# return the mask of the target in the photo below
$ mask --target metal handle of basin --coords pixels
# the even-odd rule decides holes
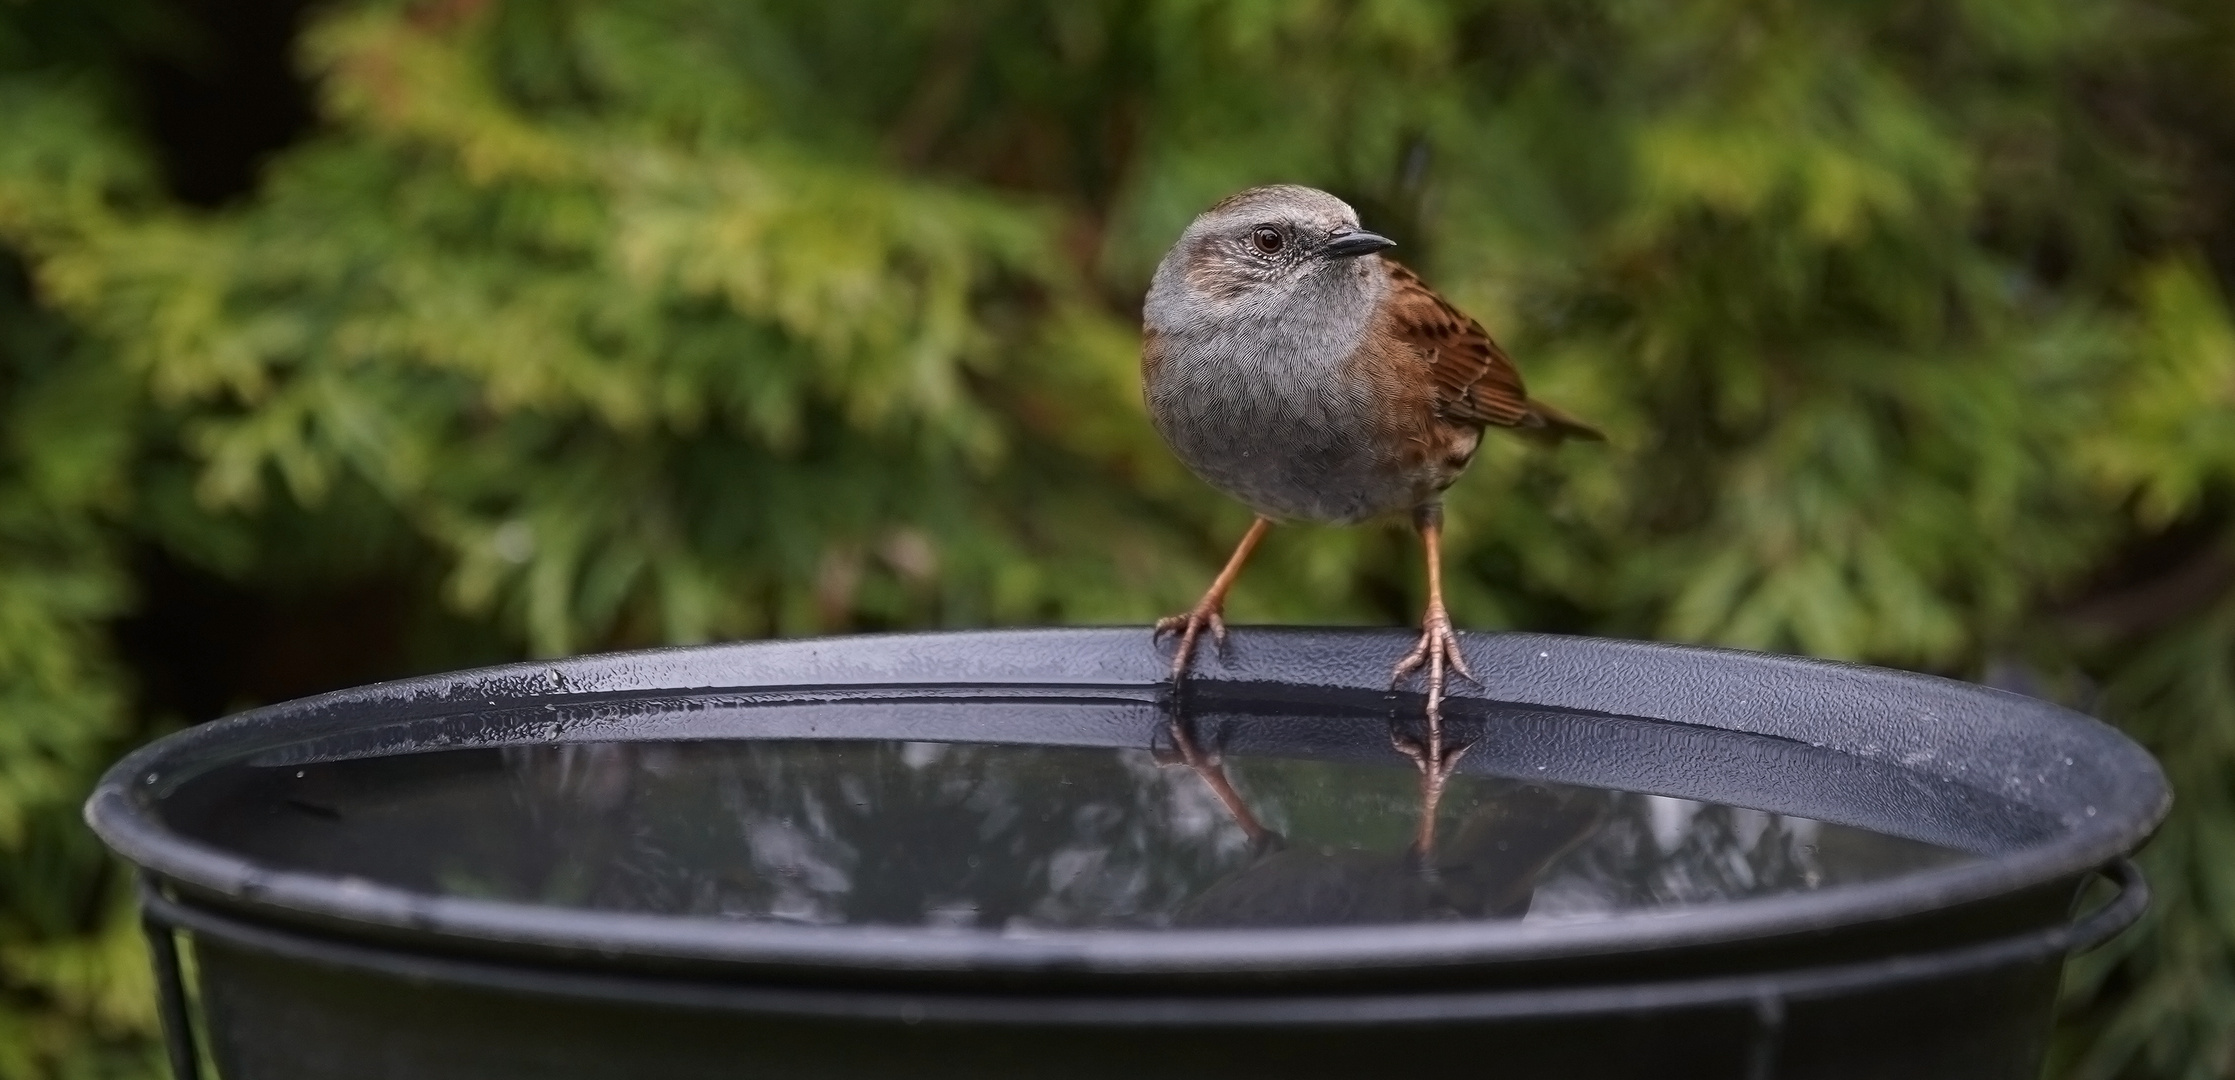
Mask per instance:
[[[2071,954],[2092,950],[2133,925],[2147,909],[2151,895],[2145,875],[2131,859],[2123,857],[2096,871],[2117,886],[2118,891],[2109,902],[2063,929],[2066,951]]]
[[[200,1080],[199,1053],[178,947],[176,928],[160,916],[150,899],[162,900],[161,890],[151,876],[142,871],[137,882],[141,910],[142,928],[148,944],[157,995],[158,1016],[173,1080]]]

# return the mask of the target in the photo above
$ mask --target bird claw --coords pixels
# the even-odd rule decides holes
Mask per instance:
[[[1473,745],[1472,741],[1449,747],[1443,745],[1440,732],[1430,734],[1433,745],[1424,744],[1393,729],[1391,733],[1391,743],[1397,751],[1413,761],[1419,770],[1439,785],[1449,777],[1462,757]]]
[[[1175,684],[1185,677],[1200,635],[1205,628],[1209,628],[1214,643],[1222,657],[1227,656],[1227,628],[1218,607],[1199,605],[1188,613],[1158,619],[1152,631],[1152,642],[1159,643],[1169,634],[1177,634],[1179,639],[1172,667],[1172,674]]]
[[[1466,665],[1466,654],[1459,650],[1459,634],[1451,624],[1451,617],[1442,610],[1430,610],[1419,631],[1419,641],[1390,674],[1390,685],[1393,689],[1422,666],[1428,666],[1430,680],[1442,685],[1442,673],[1437,672],[1437,660],[1442,660],[1442,669],[1452,669],[1461,678],[1478,686],[1483,684]]]
[[[1430,610],[1425,620],[1420,641],[1393,669],[1391,688],[1399,686],[1410,675],[1425,666],[1429,669],[1429,691],[1431,702],[1441,702],[1446,671],[1454,672],[1477,687],[1483,685],[1468,668],[1447,612],[1438,607]]]
[[[1201,625],[1206,625],[1211,629],[1215,643],[1223,650],[1226,645],[1227,629],[1222,617],[1217,611],[1207,613],[1195,612],[1161,618],[1154,624],[1151,641],[1160,643],[1166,635],[1175,633],[1186,634],[1193,628],[1198,633]]]

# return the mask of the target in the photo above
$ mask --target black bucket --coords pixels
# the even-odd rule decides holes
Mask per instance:
[[[1479,678],[1448,706],[1449,748],[1465,750],[1447,786],[1399,752],[1423,750],[1419,696],[1384,689],[1411,636],[1393,631],[1238,630],[1176,707],[1143,630],[1073,630],[872,637],[680,649],[522,665],[391,683],[256,710],[165,738],[116,765],[88,803],[90,824],[145,875],[142,894],[176,1072],[195,1077],[203,1050],[225,1080],[796,1077],[1335,1077],[1458,1066],[1496,1077],[2035,1077],[2064,957],[2124,929],[2147,902],[2128,855],[2167,811],[2164,777],[2141,749],[2101,723],[2043,702],[1937,678],[1776,656],[1537,635],[1468,635],[1465,651]],[[2100,875],[2117,887],[2075,920],[2084,887]]]

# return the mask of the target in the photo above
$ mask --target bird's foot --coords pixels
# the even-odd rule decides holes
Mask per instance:
[[[1152,632],[1152,642],[1159,642],[1168,634],[1178,634],[1178,644],[1172,664],[1172,678],[1176,685],[1185,678],[1201,633],[1208,628],[1216,645],[1224,654],[1227,632],[1222,616],[1222,605],[1207,597],[1188,613],[1163,618],[1156,623]]]
[[[1441,705],[1444,698],[1447,672],[1455,672],[1470,682],[1481,685],[1467,667],[1448,614],[1440,604],[1433,604],[1427,612],[1421,637],[1414,649],[1398,662],[1393,671],[1392,687],[1399,685],[1411,674],[1425,667],[1428,672],[1427,695],[1427,715],[1432,733],[1440,729]]]
[[[1412,760],[1420,774],[1420,817],[1410,852],[1420,869],[1432,875],[1437,864],[1435,855],[1438,809],[1449,779],[1470,744],[1446,746],[1438,725],[1430,721],[1425,742],[1412,738],[1392,724],[1391,741],[1396,750]]]
[[[1393,728],[1391,732],[1391,743],[1396,750],[1412,760],[1434,792],[1439,795],[1444,784],[1472,743],[1461,743],[1454,746],[1445,744],[1439,727],[1430,731],[1425,743]]]

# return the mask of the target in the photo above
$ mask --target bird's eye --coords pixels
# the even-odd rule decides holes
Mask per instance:
[[[1252,231],[1251,238],[1253,244],[1260,253],[1270,255],[1280,251],[1285,241],[1279,230],[1271,226],[1258,226]]]

